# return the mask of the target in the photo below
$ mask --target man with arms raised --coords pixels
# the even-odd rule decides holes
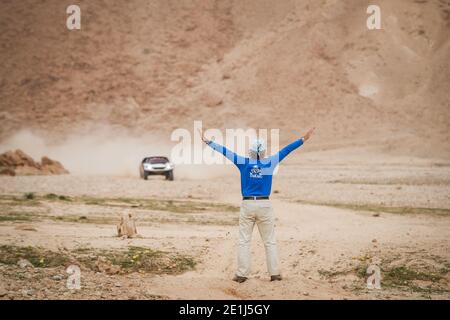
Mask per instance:
[[[202,140],[213,149],[221,153],[236,165],[240,172],[241,178],[241,191],[243,198],[239,221],[238,269],[233,280],[237,282],[241,283],[247,280],[250,271],[251,257],[251,238],[254,226],[256,223],[265,247],[267,264],[268,271],[271,277],[271,281],[282,280],[278,265],[278,258],[276,242],[274,230],[274,217],[272,205],[269,199],[271,191],[273,173],[278,164],[291,152],[299,147],[309,139],[314,130],[314,128],[307,132],[304,136],[288,145],[274,155],[265,158],[266,146],[263,140],[257,139],[252,142],[249,151],[249,157],[243,157],[212,141],[205,138],[203,132],[201,132]]]

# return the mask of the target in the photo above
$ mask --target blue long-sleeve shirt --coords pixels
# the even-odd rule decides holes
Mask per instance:
[[[303,140],[299,139],[288,145],[274,155],[264,159],[258,160],[240,156],[223,146],[211,141],[207,144],[215,150],[221,153],[236,165],[240,172],[241,180],[241,190],[242,196],[268,196],[271,194],[272,180],[273,173],[278,164],[291,152],[299,147],[303,144]]]

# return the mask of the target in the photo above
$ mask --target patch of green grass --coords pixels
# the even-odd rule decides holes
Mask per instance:
[[[322,277],[329,279],[339,276],[348,274],[352,272],[352,270],[340,270],[338,271],[334,270],[332,271],[323,269],[319,269],[318,272]]]
[[[382,180],[370,179],[340,179],[328,181],[327,183],[336,184],[364,185],[374,185],[395,186],[399,187],[408,186],[414,186],[439,185],[437,186],[444,185],[449,185],[450,183],[449,179],[445,178],[437,178],[429,179],[431,178],[413,179],[403,179],[399,178],[397,179]]]
[[[0,205],[9,206],[9,207],[14,206],[25,206],[27,207],[39,205],[39,201],[37,201],[35,196],[32,196],[35,198],[31,199],[28,199],[24,196],[16,197],[18,196],[4,195],[0,195]]]
[[[441,294],[450,293],[448,286],[441,286],[440,281],[445,278],[445,277],[448,272],[448,269],[434,270],[430,270],[426,271],[422,270],[418,270],[404,266],[392,267],[394,268],[383,267],[381,271],[382,277],[382,286],[389,288],[394,288],[405,291],[420,293],[429,298],[429,294]],[[418,286],[418,282],[422,282],[422,284]]]
[[[79,199],[89,205],[98,205],[114,207],[136,207],[142,209],[157,211],[167,211],[175,213],[190,213],[206,211],[227,212],[236,212],[240,209],[238,207],[226,204],[209,203],[205,202],[180,200],[149,199],[118,198],[114,199],[108,198],[95,198],[83,197]]]
[[[64,266],[70,261],[68,257],[58,252],[49,251],[39,247],[22,247],[6,245],[0,245],[0,263],[11,265],[15,265],[21,258],[29,261],[36,267],[41,267],[45,268],[50,267]]]
[[[367,275],[367,270],[369,266],[369,264],[365,262],[364,262],[355,267],[353,270],[359,278],[365,278],[369,275]]]
[[[121,273],[141,272],[157,274],[178,274],[193,269],[196,264],[195,260],[190,256],[145,248],[143,247],[132,246],[125,250],[104,250],[96,252],[96,256],[105,258],[110,264],[120,267]],[[92,259],[81,259],[85,265],[94,270],[96,269],[95,265],[92,263]]]
[[[35,198],[35,194],[32,192],[28,192],[24,194],[24,199],[29,200],[31,200]]]
[[[78,253],[81,254],[87,254],[91,252],[92,250],[92,248],[84,246],[79,246],[81,247],[78,247],[72,250],[73,253],[78,254]]]
[[[186,271],[191,270],[195,267],[196,261],[190,256],[174,252],[170,252],[155,250],[148,248],[132,246],[125,250],[101,250],[90,248],[79,248],[69,252],[55,252],[44,249],[40,247],[23,247],[8,245],[2,245],[0,248],[0,263],[11,265],[16,265],[20,258],[28,260],[36,267],[59,267],[66,266],[70,263],[77,263],[86,268],[97,271],[96,260],[101,258],[107,261],[112,265],[120,268],[120,273],[125,273],[140,272],[156,274],[179,274]]]
[[[12,196],[4,195],[0,196],[0,200],[14,203],[20,205],[32,200],[34,201],[34,204],[39,204],[39,201],[61,201],[94,205],[110,207],[131,208],[137,208],[156,211],[166,211],[176,213],[195,213],[207,211],[222,212],[238,212],[239,208],[233,205],[218,203],[214,203],[192,200],[177,200],[155,199],[129,198],[103,198],[84,196],[76,197],[72,197],[50,193],[43,196],[39,196],[32,193],[27,194],[22,199]]]
[[[238,217],[231,214],[211,215],[204,212],[236,213],[239,209],[237,206],[219,203],[212,203],[193,200],[176,200],[154,199],[124,198],[97,198],[84,196],[78,197],[71,197],[50,193],[43,195],[33,195],[33,199],[29,200],[24,197],[18,197],[10,195],[0,195],[0,207],[12,211],[6,207],[35,206],[39,206],[48,202],[63,202],[67,204],[80,204],[93,205],[105,208],[111,207],[129,209],[137,208],[140,210],[170,212],[170,215],[148,214],[140,216],[140,221],[150,223],[183,223],[207,225],[236,225]],[[115,216],[101,214],[97,215],[90,214],[85,216],[77,215],[56,215],[45,214],[44,211],[38,211],[31,213],[27,210],[28,215],[26,216],[20,213],[20,210],[13,210],[19,213],[5,215],[0,213],[0,221],[40,220],[44,219],[48,219],[60,222],[101,224],[112,224],[117,222],[119,218]]]
[[[80,223],[104,224],[113,224],[113,223],[118,221],[118,219],[114,217],[100,216],[92,216],[88,217],[83,215],[79,216],[80,215],[72,215],[52,216],[46,215],[45,218],[61,222]]]
[[[391,257],[388,259],[384,259],[379,266],[381,273],[381,286],[385,288],[392,288],[403,291],[425,294],[441,294],[450,292],[447,285],[441,283],[442,280],[445,280],[450,269],[446,266],[439,269],[435,268],[430,265],[417,268],[409,267],[405,265],[396,265],[395,261],[400,257]],[[370,262],[370,256],[365,256],[360,259],[359,263],[350,268],[338,270],[325,270],[321,269],[317,271],[321,276],[327,279],[336,279],[341,276],[352,274],[357,276],[360,280],[354,283],[352,287],[354,291],[359,291],[366,288],[366,280],[368,276],[367,272]],[[441,259],[441,257],[430,255],[426,257],[440,263],[435,258]],[[390,265],[394,263],[395,266]]]
[[[444,208],[432,208],[410,207],[391,207],[379,205],[371,204],[358,204],[346,203],[324,202],[316,202],[312,201],[296,200],[297,203],[312,205],[326,206],[338,208],[347,210],[380,213],[405,214],[426,214],[431,215],[446,216],[450,215],[450,209]]]
[[[391,268],[384,270],[382,268],[383,281],[384,285],[389,286],[398,287],[411,285],[411,282],[418,280],[423,281],[436,282],[442,279],[443,275],[439,273],[431,272],[425,272],[412,269],[405,266],[401,266],[397,267]]]
[[[141,272],[159,274],[178,274],[193,269],[196,264],[195,260],[191,257],[186,255],[170,253],[162,251],[141,247],[131,246],[126,251],[120,250],[114,251],[110,250],[106,251],[106,250],[99,252],[98,255],[107,259],[112,265],[119,266],[124,273],[137,272]]]
[[[3,213],[3,211],[0,215],[0,222],[9,221],[30,221],[31,219],[30,215],[18,213]]]
[[[49,193],[44,196],[45,199],[50,200],[55,200],[68,201],[72,201],[72,199],[70,197],[62,195],[58,195],[53,193]]]

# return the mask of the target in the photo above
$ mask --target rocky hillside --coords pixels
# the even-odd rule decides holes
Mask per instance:
[[[65,26],[67,2],[57,0],[21,1],[4,0],[0,12],[0,71],[2,75],[0,82],[0,137],[4,139],[23,128],[37,130],[51,139],[59,139],[70,132],[87,130],[100,123],[116,127],[124,127],[135,133],[157,132],[168,137],[174,128],[183,127],[191,129],[193,120],[203,120],[205,126],[223,128],[247,127],[262,128],[280,128],[284,142],[313,124],[317,127],[316,148],[325,149],[350,146],[376,146],[387,152],[408,155],[448,157],[450,153],[449,133],[450,113],[450,0],[381,0],[382,30],[367,30],[366,25],[368,0],[317,0],[175,1],[159,0],[105,1],[77,1],[82,11],[82,30],[69,32]]]

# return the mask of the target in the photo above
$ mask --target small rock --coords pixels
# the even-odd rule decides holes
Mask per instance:
[[[375,213],[371,215],[374,217],[379,217],[380,215],[380,213]]]
[[[115,287],[120,287],[123,286],[119,283],[115,283]]]
[[[17,264],[20,268],[33,267],[33,265],[28,260],[21,258],[17,263]]]
[[[30,296],[34,295],[36,291],[33,289],[23,289],[22,292],[23,295],[27,295]]]
[[[58,281],[60,281],[64,278],[60,275],[54,275],[52,278],[52,279]]]
[[[303,292],[304,297],[305,296],[309,296],[309,293],[307,292]]]
[[[378,241],[375,239],[373,239],[372,242],[375,243]]]

